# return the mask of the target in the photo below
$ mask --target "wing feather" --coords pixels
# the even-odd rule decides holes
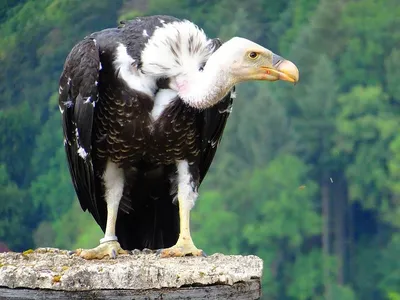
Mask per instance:
[[[84,210],[88,209],[99,224],[105,222],[100,217],[96,200],[95,175],[93,170],[92,151],[92,136],[93,120],[95,109],[95,105],[98,100],[98,93],[97,84],[99,76],[99,69],[100,65],[99,50],[95,40],[91,38],[85,38],[72,49],[66,60],[63,71],[60,78],[59,97],[59,104],[62,115],[62,122],[65,141],[64,142],[69,168],[74,186],[82,208]]]

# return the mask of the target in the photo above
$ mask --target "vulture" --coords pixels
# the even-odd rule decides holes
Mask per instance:
[[[97,247],[90,249],[77,249],[75,253],[86,259],[114,258],[135,249],[155,249],[161,257],[202,256],[204,252],[196,247],[192,239],[190,229],[190,213],[198,196],[198,190],[210,167],[223,133],[235,96],[235,85],[241,82],[256,80],[272,81],[281,80],[296,83],[299,78],[299,71],[295,65],[256,43],[242,37],[235,37],[223,43],[218,39],[208,38],[202,29],[190,21],[169,16],[155,15],[121,22],[119,26],[90,34],[75,45],[67,56],[59,82],[59,106],[62,118],[65,151],[74,188],[82,208],[89,211],[104,233]]]

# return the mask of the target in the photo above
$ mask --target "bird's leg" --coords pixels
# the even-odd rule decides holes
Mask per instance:
[[[194,256],[205,256],[205,254],[202,250],[197,248],[194,243],[191,236],[190,229],[190,209],[181,204],[187,200],[178,197],[179,204],[180,228],[180,234],[177,243],[172,247],[160,250],[160,257],[171,257]]]
[[[105,195],[107,206],[107,220],[104,238],[100,239],[100,245],[92,249],[77,249],[76,254],[86,259],[101,259],[107,256],[114,258],[119,254],[125,254],[129,253],[121,248],[115,233],[116,223],[118,213],[119,203],[122,196],[124,185],[124,177],[123,170],[121,169],[115,164],[109,161],[107,164],[103,177],[106,192]]]
[[[161,257],[168,257],[197,256],[205,256],[205,253],[200,249],[195,246],[190,233],[190,212],[197,198],[197,191],[192,177],[189,172],[189,164],[185,161],[181,161],[177,163],[178,171],[178,199],[179,207],[180,229],[180,234],[177,243],[172,247],[160,250],[159,253]]]

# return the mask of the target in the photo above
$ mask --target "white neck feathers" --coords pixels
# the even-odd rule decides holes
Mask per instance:
[[[234,86],[228,75],[229,74],[222,64],[218,63],[214,54],[207,63],[203,71],[195,71],[189,74],[180,75],[175,78],[175,86],[181,99],[186,103],[191,106],[199,109],[203,109],[211,107],[218,103],[229,91]]]

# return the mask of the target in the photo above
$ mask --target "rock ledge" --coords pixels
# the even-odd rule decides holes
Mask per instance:
[[[131,297],[136,295],[138,299],[145,299],[138,296],[145,294],[147,298],[156,292],[163,299],[182,299],[173,295],[174,293],[186,297],[185,290],[198,290],[197,294],[192,295],[190,299],[213,299],[212,295],[220,297],[234,297],[238,299],[257,299],[260,295],[260,279],[262,275],[263,264],[261,259],[255,256],[227,256],[220,254],[215,254],[206,258],[198,257],[172,258],[162,259],[153,254],[147,254],[121,255],[116,260],[108,259],[88,261],[74,255],[68,255],[67,251],[51,248],[43,248],[33,251],[0,253],[0,298],[7,290],[9,299],[18,291],[21,299],[26,299],[22,296],[28,290],[11,290],[17,288],[48,290],[47,292],[63,291],[68,292],[79,292],[89,293],[94,291],[103,292],[103,297],[110,297],[113,290],[119,290],[119,294]],[[97,293],[96,297],[102,300],[101,293]],[[207,291],[203,298],[201,291],[202,289]],[[213,293],[212,289],[216,292],[223,290],[223,294]]]

